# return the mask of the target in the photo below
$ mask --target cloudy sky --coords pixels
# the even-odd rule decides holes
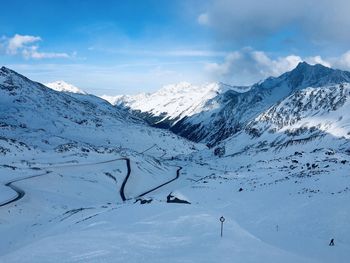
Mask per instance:
[[[230,84],[241,85],[251,84],[272,75],[276,76],[291,69],[303,60],[313,64],[320,63],[331,67],[350,70],[350,1],[346,0],[180,0],[169,1],[156,0],[105,1],[33,0],[10,0],[3,6],[0,17],[0,60],[2,64],[40,82],[49,82],[57,80],[65,80],[89,92],[99,95],[133,94],[144,91],[153,91],[166,84],[185,81],[197,84],[214,81],[222,81]]]

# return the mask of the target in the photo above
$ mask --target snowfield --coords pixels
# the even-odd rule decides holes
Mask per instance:
[[[350,263],[350,153],[349,86],[341,72],[341,83],[334,83],[340,73],[317,68],[311,69],[302,63],[297,69],[304,77],[295,90],[290,78],[301,81],[292,73],[268,81],[264,84],[283,80],[288,90],[280,100],[263,102],[266,107],[252,109],[254,117],[247,119],[241,129],[210,148],[181,138],[167,130],[150,127],[146,121],[119,107],[115,107],[101,99],[92,95],[50,89],[6,68],[0,69],[0,262],[68,262],[229,262],[256,263],[265,262]],[[177,99],[172,104],[174,116],[183,112],[186,107],[175,106],[182,101]],[[181,91],[180,97],[190,104],[194,101]],[[177,93],[179,87],[170,86],[164,91]],[[220,216],[226,217],[220,238]],[[253,92],[242,88],[240,94]],[[266,93],[263,98],[277,98]],[[164,111],[154,104],[154,111]],[[333,237],[336,246],[328,245]],[[184,83],[182,89],[192,88]],[[195,89],[187,94],[197,93]]]
[[[98,154],[87,158],[60,156],[66,163],[52,164],[40,169],[52,172],[47,175],[15,183],[27,192],[20,201],[1,208],[0,231],[6,238],[1,239],[0,259],[4,262],[121,262],[127,260],[131,262],[165,262],[212,262],[218,260],[222,262],[231,262],[233,258],[239,262],[270,262],[347,262],[349,258],[350,230],[348,223],[350,212],[347,205],[349,201],[349,174],[343,174],[349,167],[330,161],[323,165],[330,164],[330,169],[316,168],[308,175],[303,174],[307,162],[315,158],[310,154],[309,158],[295,157],[301,162],[292,174],[286,166],[292,162],[290,156],[266,162],[264,156],[255,156],[253,166],[249,160],[249,156],[241,156],[234,159],[234,164],[229,157],[218,160],[216,165],[179,160],[171,162],[164,160],[169,166],[169,171],[155,166],[148,176],[145,168],[144,174],[131,174],[133,180],[127,183],[126,194],[133,199],[124,202],[120,199],[119,188],[126,173],[125,163],[121,161],[97,164],[112,157]],[[154,183],[162,183],[176,173],[169,165],[180,165],[185,167],[177,181],[144,197],[152,202],[144,204],[136,203],[134,196],[154,185],[142,180],[160,175]],[[171,191],[180,198],[185,198],[192,204],[176,204],[166,203],[166,197]],[[225,215],[224,235],[221,239],[219,219],[220,215]],[[328,247],[329,238],[335,238],[336,247]],[[336,154],[333,158],[341,160],[346,156]],[[41,166],[35,158],[31,165]],[[106,174],[115,175],[116,181]],[[137,160],[131,162],[132,168]],[[39,160],[46,158],[40,155]]]

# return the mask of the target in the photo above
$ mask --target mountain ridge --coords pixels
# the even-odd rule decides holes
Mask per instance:
[[[270,77],[249,87],[236,87],[220,83],[210,84],[201,90],[200,94],[203,94],[203,90],[207,89],[211,91],[210,96],[199,97],[199,94],[192,100],[185,100],[181,103],[186,104],[186,111],[176,111],[176,104],[171,104],[172,99],[180,104],[181,95],[177,95],[173,98],[171,94],[164,93],[164,89],[146,96],[129,96],[119,97],[115,105],[128,111],[147,121],[151,125],[156,127],[168,129],[177,134],[193,141],[205,143],[209,146],[213,146],[243,129],[246,124],[251,121],[261,113],[279,101],[285,98],[294,92],[310,87],[331,85],[350,82],[350,72],[343,71],[329,68],[319,64],[311,65],[305,62],[300,62],[296,68],[277,77]],[[188,84],[184,87],[180,87],[180,91],[185,88],[196,91],[197,87]],[[165,103],[147,108],[155,100]],[[176,84],[172,87],[176,88]]]
[[[163,137],[165,143],[170,145],[178,141],[177,137],[168,131],[164,131],[150,127],[142,120],[127,112],[114,107],[104,100],[94,95],[55,91],[40,83],[32,81],[24,76],[2,66],[0,70],[0,107],[1,111],[0,120],[0,136],[9,140],[16,140],[30,146],[44,149],[61,148],[68,144],[73,144],[80,148],[89,144],[93,150],[99,147],[106,148],[128,148],[139,150],[155,145],[160,149],[163,142],[158,142],[156,138]],[[181,139],[185,150],[194,146],[185,140]]]

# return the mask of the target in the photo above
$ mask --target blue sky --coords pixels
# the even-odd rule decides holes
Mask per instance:
[[[301,60],[344,69],[350,69],[349,35],[346,30],[350,25],[350,19],[346,11],[350,6],[345,0],[314,0],[302,1],[268,0],[264,1],[250,0],[241,1],[237,0],[169,1],[95,1],[39,0],[25,1],[13,0],[6,3],[6,12],[2,12],[0,18],[0,54],[1,64],[10,67],[35,80],[42,82],[65,80],[87,91],[98,95],[131,94],[144,91],[153,91],[166,84],[182,81],[188,81],[197,84],[214,81],[221,81],[239,85],[252,83],[268,76],[280,74],[291,69]]]

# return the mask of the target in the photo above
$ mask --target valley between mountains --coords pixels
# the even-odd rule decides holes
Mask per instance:
[[[6,67],[0,70],[0,262],[222,262],[327,262],[348,263],[350,259],[350,73],[316,64],[312,65],[302,62],[296,68],[277,77],[270,77],[251,86],[232,86],[222,83],[213,83],[197,86],[185,82],[167,86],[156,92],[135,95],[95,96],[62,81],[45,84],[38,83]],[[225,216],[223,237],[220,237],[220,216]],[[333,237],[336,246],[327,246]]]

